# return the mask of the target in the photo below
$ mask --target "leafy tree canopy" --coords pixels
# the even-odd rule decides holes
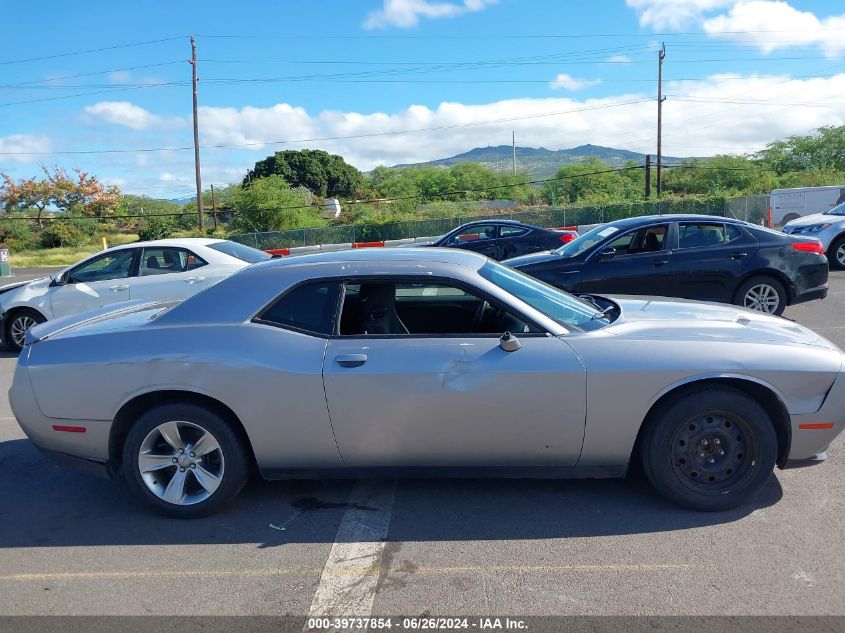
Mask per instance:
[[[320,217],[317,209],[311,206],[308,194],[291,188],[285,179],[278,174],[252,180],[250,187],[229,187],[227,199],[235,213],[233,220],[233,229],[247,232],[278,231],[294,228],[306,228],[326,225],[325,221]]]
[[[24,178],[17,181],[7,175],[2,175],[2,185],[0,185],[0,206],[6,212],[35,210],[39,222],[44,211],[50,209],[90,217],[97,217],[111,215],[117,210],[120,200],[120,192],[116,187],[104,185],[94,176],[76,167],[71,175],[64,169],[59,167],[49,168],[42,165],[43,177]]]
[[[316,195],[321,196],[350,197],[355,195],[363,181],[361,174],[356,168],[346,163],[342,157],[319,150],[284,150],[276,153],[256,163],[254,168],[249,171],[243,182],[244,187],[250,187],[252,183],[259,179],[275,175],[282,177],[291,187],[303,186]]]

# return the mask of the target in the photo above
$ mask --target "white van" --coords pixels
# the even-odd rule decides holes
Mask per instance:
[[[788,189],[778,189],[771,192],[770,207],[774,226],[782,226],[791,221],[804,216],[826,212],[836,206],[845,202],[845,185],[839,186],[807,187]]]

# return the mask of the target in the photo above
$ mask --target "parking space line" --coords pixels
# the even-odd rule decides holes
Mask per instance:
[[[396,487],[396,481],[361,480],[355,486],[350,495],[348,507],[343,516],[310,607],[308,616],[352,616],[365,617],[371,614],[379,577],[382,572],[382,562],[385,543],[388,534]]]
[[[72,580],[107,580],[157,578],[201,578],[299,576],[308,576],[321,572],[321,578],[335,576],[349,576],[359,579],[363,576],[373,577],[377,580],[380,575],[390,573],[391,569],[378,564],[362,569],[345,563],[337,566],[315,567],[299,567],[268,569],[236,570],[176,570],[140,571],[47,572],[0,575],[0,582],[30,582]],[[559,574],[568,572],[579,573],[607,573],[679,571],[700,571],[714,566],[710,565],[676,564],[572,564],[568,565],[489,565],[441,567],[420,567],[413,570],[416,575],[450,575],[486,573],[516,573]]]

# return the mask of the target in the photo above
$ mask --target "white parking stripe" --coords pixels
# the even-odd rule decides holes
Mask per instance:
[[[397,482],[362,480],[355,485],[349,499],[349,505],[341,521],[309,611],[309,617],[320,616],[352,616],[365,617],[371,614],[381,567],[384,545],[388,532]]]

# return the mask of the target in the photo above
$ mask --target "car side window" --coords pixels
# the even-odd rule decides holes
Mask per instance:
[[[496,229],[495,225],[476,225],[465,229],[455,234],[449,238],[449,244],[459,244],[484,240],[496,239]]]
[[[525,228],[512,226],[500,226],[500,236],[504,238],[513,238],[522,236],[526,235],[529,231]]]
[[[720,246],[741,237],[741,232],[735,226],[718,223],[696,223],[679,223],[679,249],[713,246]]]
[[[115,279],[128,278],[130,274],[131,266],[134,254],[134,249],[126,249],[121,251],[106,253],[70,271],[68,275],[68,283],[85,283]]]
[[[646,227],[626,233],[613,240],[601,249],[612,248],[616,250],[617,255],[635,254],[662,251],[665,247],[665,241],[668,230],[668,225],[660,225],[658,226]]]
[[[147,276],[171,273],[187,272],[208,264],[203,259],[185,249],[177,248],[165,248],[157,247],[143,249],[139,271],[140,276]]]
[[[454,336],[480,334],[491,334],[500,335],[504,332],[525,333],[538,331],[522,319],[508,311],[461,287],[442,282],[405,283],[374,281],[363,281],[359,283],[348,283],[345,288],[339,330],[341,336],[384,335],[405,335],[409,336],[432,335]]]
[[[323,335],[331,335],[334,330],[340,286],[338,282],[327,281],[302,284],[286,292],[254,319],[258,322]]]

